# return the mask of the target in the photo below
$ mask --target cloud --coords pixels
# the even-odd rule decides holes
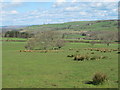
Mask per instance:
[[[18,11],[14,10],[10,11],[0,11],[1,14],[4,15],[16,14],[20,13]]]
[[[98,0],[100,1],[96,0],[72,0],[72,2],[119,2],[119,0]]]
[[[5,0],[0,0],[0,2],[3,2]]]
[[[81,9],[78,7],[66,7],[65,10],[68,11],[75,11]]]
[[[19,7],[23,4],[20,2],[3,2],[0,6],[0,8],[4,9],[8,9],[16,7]]]
[[[18,14],[18,11],[14,10],[10,11],[11,14]]]
[[[52,7],[52,8],[47,10],[45,9],[36,9],[31,11],[27,11],[23,13],[21,13],[13,9],[14,10],[7,11],[9,10],[5,11],[2,11],[3,15],[4,19],[5,18],[4,22],[6,22],[10,24],[16,24],[16,23],[20,25],[24,24],[28,25],[26,24],[36,24],[53,23],[60,23],[73,21],[77,21],[86,20],[84,21],[90,20],[88,21],[93,20],[98,20],[113,19],[117,19],[117,3],[113,2],[115,3],[109,2],[83,2],[79,3],[81,2],[73,3],[74,2],[69,3],[65,2],[64,3],[60,2],[63,4],[60,4],[56,7]]]
[[[12,0],[12,2],[23,2],[23,0]]]
[[[53,7],[58,7],[66,4],[63,4],[68,1],[64,0],[56,0],[56,1],[53,5]]]
[[[56,0],[56,2],[66,2],[66,0]]]
[[[72,0],[72,2],[77,2],[77,0]]]

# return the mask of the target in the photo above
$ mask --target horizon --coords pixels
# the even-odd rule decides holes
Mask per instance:
[[[32,24],[30,25],[7,25],[10,26],[27,26],[40,25],[49,25],[47,24]],[[106,20],[92,20],[95,21],[108,21]],[[62,23],[51,23],[52,24],[64,24]],[[120,20],[118,19],[107,19],[110,20]],[[75,22],[83,22],[81,21],[72,21]],[[66,23],[71,23],[69,22],[63,22]],[[1,27],[7,27],[5,26],[0,26]],[[91,20],[91,22],[92,22],[92,21]],[[49,24],[50,24],[50,23],[49,23]]]
[[[8,3],[2,2],[2,12],[1,10],[2,17],[0,20],[2,23],[0,26],[13,26],[20,25],[18,26],[25,25],[36,25],[53,24],[64,23],[68,22],[83,21],[90,21],[103,20],[118,19],[118,10],[117,12],[118,7],[118,3],[116,2],[68,2],[70,3],[66,2],[18,2],[14,3],[6,2]]]

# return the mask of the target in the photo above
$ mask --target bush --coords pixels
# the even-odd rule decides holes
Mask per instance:
[[[74,55],[67,55],[67,57],[74,57]]]
[[[100,56],[99,59],[104,59],[108,57],[105,56]]]
[[[80,55],[76,55],[74,58],[74,60],[83,61],[85,58],[84,57]]]
[[[74,57],[74,60],[78,61],[91,60],[96,60],[108,58],[105,56],[94,56],[82,55],[78,54],[76,55],[69,55],[66,57]]]
[[[74,55],[74,60],[80,61],[87,60],[88,60],[89,57],[85,55],[76,55],[75,57]]]
[[[91,52],[91,54],[94,54],[94,52]]]
[[[89,60],[94,60],[98,59],[94,56],[95,57],[90,57]]]
[[[107,80],[107,76],[104,74],[99,72],[95,74],[92,80],[94,81],[92,82],[96,85],[101,84]]]

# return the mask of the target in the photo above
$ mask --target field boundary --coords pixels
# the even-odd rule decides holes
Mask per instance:
[[[65,51],[63,50],[19,50],[19,52],[45,52],[43,53],[50,52],[54,52]]]

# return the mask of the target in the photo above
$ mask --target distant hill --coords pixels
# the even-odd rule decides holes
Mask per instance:
[[[105,30],[118,30],[118,20],[99,20],[97,21],[79,21],[71,22],[56,24],[51,24],[37,25],[25,26],[27,25],[16,26],[18,25],[14,26],[4,26],[0,27],[0,29],[4,32],[8,31],[9,30],[17,30],[22,31],[26,32],[24,31],[30,32],[39,31],[52,30],[67,31],[90,31]]]
[[[12,30],[16,30],[21,31],[23,29],[21,28],[28,27],[27,25],[17,25],[15,26],[0,26],[0,30],[2,30],[2,32],[11,31]]]
[[[18,25],[14,26],[0,26],[0,28],[7,29],[7,28],[10,29],[14,29],[18,28],[27,27],[29,25]]]
[[[34,25],[23,28],[24,30],[31,31],[39,31],[43,30],[41,31],[46,30],[64,30],[68,31],[66,30],[79,31],[86,31],[101,30],[117,30],[118,28],[118,20],[100,20],[96,21],[82,21],[70,22],[64,23],[60,24],[62,23],[58,24],[53,24],[39,25]]]

